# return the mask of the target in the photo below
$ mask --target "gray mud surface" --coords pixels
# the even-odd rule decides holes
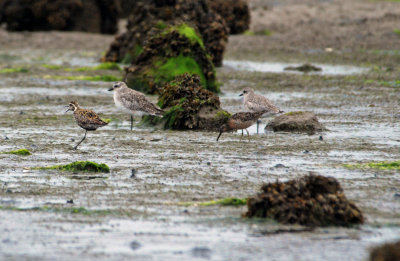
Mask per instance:
[[[107,90],[112,83],[50,79],[48,76],[122,74],[114,71],[69,72],[44,68],[43,64],[57,64],[64,68],[95,65],[112,37],[104,38],[104,44],[90,44],[90,52],[73,49],[46,49],[42,46],[25,47],[9,45],[0,50],[0,67],[22,67],[30,69],[24,73],[0,73],[0,152],[26,148],[32,152],[31,156],[0,154],[0,260],[280,260],[366,260],[370,247],[400,238],[400,170],[348,169],[344,164],[400,160],[400,88],[397,78],[400,72],[399,54],[375,53],[368,63],[359,62],[366,52],[328,54],[318,58],[298,50],[291,53],[291,59],[278,53],[261,54],[264,62],[275,61],[293,64],[312,62],[340,68],[343,64],[360,69],[352,74],[303,74],[240,69],[226,65],[217,71],[218,79],[222,84],[221,102],[224,109],[233,112],[243,111],[238,95],[244,87],[251,87],[268,98],[285,111],[312,111],[329,131],[312,135],[265,132],[263,127],[271,118],[263,118],[258,135],[255,126],[250,128],[251,140],[240,141],[240,132],[222,134],[219,143],[215,141],[218,133],[156,130],[138,125],[131,132],[129,118],[115,108],[111,94]],[[258,192],[263,183],[287,180],[305,175],[311,172],[338,178],[348,199],[355,202],[366,216],[366,224],[350,228],[333,227],[310,229],[299,226],[283,226],[272,221],[240,218],[247,207],[186,205],[182,202],[200,202],[231,197],[245,198]],[[72,100],[77,100],[82,107],[92,109],[112,121],[107,126],[90,133],[77,151],[71,149],[83,137],[84,131],[78,127],[65,107]],[[65,164],[80,160],[88,160],[106,164],[112,169],[110,174],[92,174],[30,169],[35,167]],[[253,40],[252,36],[235,36],[225,58],[229,61],[244,60],[235,53],[242,47],[235,43]],[[99,41],[98,36],[87,34],[57,33],[65,41],[80,38],[79,43]],[[43,38],[43,33],[30,33],[28,37]],[[259,62],[250,53],[247,62]],[[131,179],[132,168],[137,172]]]

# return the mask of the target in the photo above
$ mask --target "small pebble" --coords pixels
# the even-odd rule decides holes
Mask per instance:
[[[276,168],[285,168],[286,166],[282,164],[278,163],[280,164],[277,164],[273,167]]]
[[[136,241],[132,241],[130,244],[130,248],[133,250],[136,250],[140,248],[141,246],[141,244],[140,243]]]
[[[394,198],[399,199],[400,199],[400,193],[395,193],[394,196]]]
[[[207,162],[207,165],[210,166],[211,164],[211,162]]]
[[[303,152],[304,154],[308,154],[311,153],[307,150],[304,150]]]
[[[10,139],[6,136],[5,135],[4,140],[8,140]]]
[[[27,114],[23,111],[20,111],[19,114],[22,115]]]
[[[6,192],[7,193],[12,193],[12,190],[11,189],[7,189]]]
[[[74,204],[74,203],[73,199],[69,199],[71,200],[67,200],[66,203],[69,204]]]
[[[137,173],[136,169],[133,168],[131,171],[131,175],[130,178],[136,178],[136,171]]]
[[[319,136],[319,140],[322,141],[323,141],[323,136],[321,136],[323,135]]]

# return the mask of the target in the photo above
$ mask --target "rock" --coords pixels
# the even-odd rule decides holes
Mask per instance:
[[[320,67],[315,66],[311,64],[304,64],[300,66],[289,66],[284,68],[284,70],[290,70],[299,71],[305,73],[316,71],[322,71],[322,68]]]
[[[288,132],[299,132],[306,133],[310,135],[314,134],[317,132],[325,131],[327,129],[320,124],[315,114],[311,112],[306,112],[298,111],[296,112],[291,112],[278,116],[268,123],[265,129],[270,131],[272,130],[275,132],[281,131]]]
[[[217,131],[221,125],[226,122],[230,115],[229,113],[221,109],[220,104],[219,97],[213,93],[202,88],[200,78],[196,75],[185,74],[175,78],[175,80],[167,84],[163,87],[159,98],[158,105],[166,111],[163,118],[148,116],[143,117],[143,122],[154,125],[161,124],[165,129],[186,130],[206,130]]]
[[[370,253],[370,257],[369,260],[372,261],[399,261],[400,259],[400,241],[398,241],[394,243],[387,243],[377,247],[373,248]]]
[[[250,21],[250,14],[247,1],[242,0],[206,0],[211,9],[220,15],[225,21],[229,29],[229,34],[239,34],[244,32],[249,29]]]
[[[212,250],[207,247],[194,247],[191,251],[193,257],[205,259],[210,259],[212,254]]]
[[[133,250],[136,250],[140,248],[141,246],[141,244],[140,243],[136,241],[132,241],[130,244],[130,248]]]
[[[247,217],[272,218],[281,223],[286,224],[297,224],[309,226],[328,226],[332,225],[341,226],[349,226],[355,224],[361,224],[365,221],[361,212],[354,203],[347,200],[339,183],[335,178],[311,174],[296,180],[292,180],[283,183],[279,182],[266,184],[261,187],[262,192],[255,196],[248,199],[247,203],[248,211],[245,215]]]
[[[116,37],[102,61],[115,62],[131,62],[141,51],[152,29],[161,27],[166,24],[175,24],[179,21],[196,26],[204,42],[206,50],[211,57],[215,66],[221,66],[223,53],[227,42],[229,30],[221,16],[210,9],[205,0],[153,0],[149,1],[139,0],[134,6],[127,24],[127,32]]]
[[[120,9],[118,0],[0,0],[0,23],[6,23],[7,30],[12,31],[36,31],[51,30],[74,31],[80,31],[97,33],[114,34],[117,30],[117,17]]]
[[[161,93],[160,88],[166,83],[172,80],[177,76],[186,73],[195,74],[199,75],[202,87],[214,92],[220,91],[215,80],[215,69],[211,60],[204,47],[203,41],[197,33],[195,28],[185,23],[180,23],[177,25],[167,25],[163,24],[162,29],[155,29],[149,33],[149,38],[139,56],[133,60],[131,66],[126,69],[125,80],[129,87],[147,93]]]

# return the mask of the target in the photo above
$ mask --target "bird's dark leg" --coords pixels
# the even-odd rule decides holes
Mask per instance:
[[[247,129],[245,129],[247,133],[249,142],[250,142],[250,137],[249,133]]]
[[[218,141],[221,135],[222,135],[222,131],[221,130],[218,136],[216,141]]]
[[[131,122],[131,132],[133,128],[133,117],[132,114],[130,118]]]
[[[259,124],[262,122],[259,120],[257,120],[257,134],[259,134]]]
[[[85,140],[87,132],[87,130],[85,130],[85,134],[83,138],[74,148],[75,151],[79,145]]]
[[[240,142],[242,140],[244,133],[242,128],[241,132],[242,131],[240,139]]]

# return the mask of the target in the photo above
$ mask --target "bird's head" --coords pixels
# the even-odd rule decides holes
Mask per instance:
[[[112,91],[125,86],[127,85],[123,82],[115,82],[112,87],[108,89],[108,91]]]
[[[245,97],[250,94],[255,92],[254,91],[252,88],[245,88],[239,96],[244,96]]]
[[[70,111],[74,111],[75,112],[79,107],[78,103],[75,101],[71,101],[68,106],[65,107],[69,107],[68,108],[66,112]]]

